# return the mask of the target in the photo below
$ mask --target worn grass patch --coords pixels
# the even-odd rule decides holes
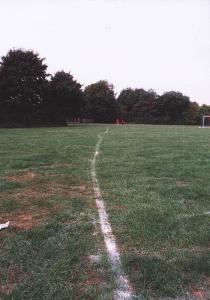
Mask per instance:
[[[97,223],[97,211],[95,207],[90,174],[90,165],[89,160],[92,156],[97,138],[97,134],[101,131],[102,126],[75,126],[66,128],[49,128],[0,130],[1,139],[0,156],[0,222],[10,221],[10,226],[0,232],[0,299],[111,299],[112,285],[109,266],[102,263],[92,264],[88,257],[100,253],[101,258],[105,255],[102,241]]]
[[[95,205],[90,174],[90,163],[97,140],[97,134],[105,130],[104,125],[82,125],[65,128],[7,129],[0,129],[1,140],[0,155],[0,222],[11,221],[11,226],[0,232],[0,299],[113,299],[114,282],[106,254],[98,222],[98,215]],[[205,213],[210,211],[210,175],[209,171],[210,155],[210,131],[202,131],[195,127],[126,125],[122,126],[110,126],[109,134],[104,137],[97,163],[97,171],[103,196],[106,203],[113,231],[120,249],[124,269],[131,279],[137,299],[184,299],[190,295],[191,299],[210,299],[210,216]],[[95,262],[89,258],[97,258]]]

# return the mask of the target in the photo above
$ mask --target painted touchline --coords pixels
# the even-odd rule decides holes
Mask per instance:
[[[101,229],[108,254],[109,260],[114,274],[116,279],[117,289],[114,293],[114,299],[119,300],[132,299],[132,290],[131,286],[127,277],[123,272],[122,267],[119,250],[118,250],[115,238],[112,232],[111,226],[109,222],[108,216],[103,198],[102,197],[99,184],[96,173],[96,159],[99,153],[100,145],[103,139],[103,135],[98,135],[98,140],[93,158],[91,162],[91,174],[96,201],[96,205],[98,210]],[[108,134],[108,127],[104,133],[104,134]]]
[[[210,215],[210,211],[206,211],[206,212],[195,214],[188,214],[178,215],[179,218],[188,218],[197,217],[205,215],[209,215],[208,216]]]

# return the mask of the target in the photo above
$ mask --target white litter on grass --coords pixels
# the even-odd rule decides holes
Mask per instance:
[[[0,224],[0,230],[4,229],[8,227],[10,222],[8,220],[8,222]]]
[[[112,232],[112,229],[108,219],[108,215],[106,211],[105,204],[100,191],[100,188],[96,173],[96,158],[99,152],[100,145],[103,139],[103,135],[98,135],[98,140],[95,151],[94,156],[91,162],[91,173],[93,185],[94,190],[96,199],[96,205],[98,210],[100,223],[102,232],[104,237],[104,240],[108,254],[109,260],[111,264],[112,270],[114,274],[116,279],[117,289],[114,293],[114,300],[125,300],[132,299],[133,295],[132,294],[132,290],[131,286],[127,277],[123,272],[121,263],[120,254],[116,244],[115,238]],[[108,133],[108,127],[107,129],[104,134]]]

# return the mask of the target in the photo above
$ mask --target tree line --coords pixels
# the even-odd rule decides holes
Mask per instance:
[[[117,97],[113,85],[104,80],[99,81],[89,85],[83,89],[81,84],[76,81],[71,74],[60,70],[53,75],[47,74],[47,66],[39,55],[33,51],[20,49],[11,49],[6,55],[1,58],[0,65],[0,127],[24,127],[48,125],[65,125],[70,121],[75,121],[106,123],[112,123],[119,119],[132,123],[159,124],[200,124],[202,115],[205,114],[210,114],[210,106],[206,105],[200,105],[195,102],[191,102],[189,97],[184,95],[180,92],[175,91],[171,91],[158,95],[153,89],[147,90],[140,88],[133,89],[129,88],[123,89]]]

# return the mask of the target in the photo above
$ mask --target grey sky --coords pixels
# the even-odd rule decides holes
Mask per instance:
[[[41,57],[45,57],[49,72],[53,73],[59,70],[71,71],[75,78],[84,86],[102,79],[106,79],[113,83],[117,92],[126,87],[153,88],[159,93],[171,90],[178,90],[191,97],[191,100],[201,103],[210,103],[210,0],[91,0],[0,0],[0,10],[1,14],[0,21],[1,34],[0,39],[0,56],[5,55],[9,49],[13,47],[18,48],[33,49],[37,51]]]

